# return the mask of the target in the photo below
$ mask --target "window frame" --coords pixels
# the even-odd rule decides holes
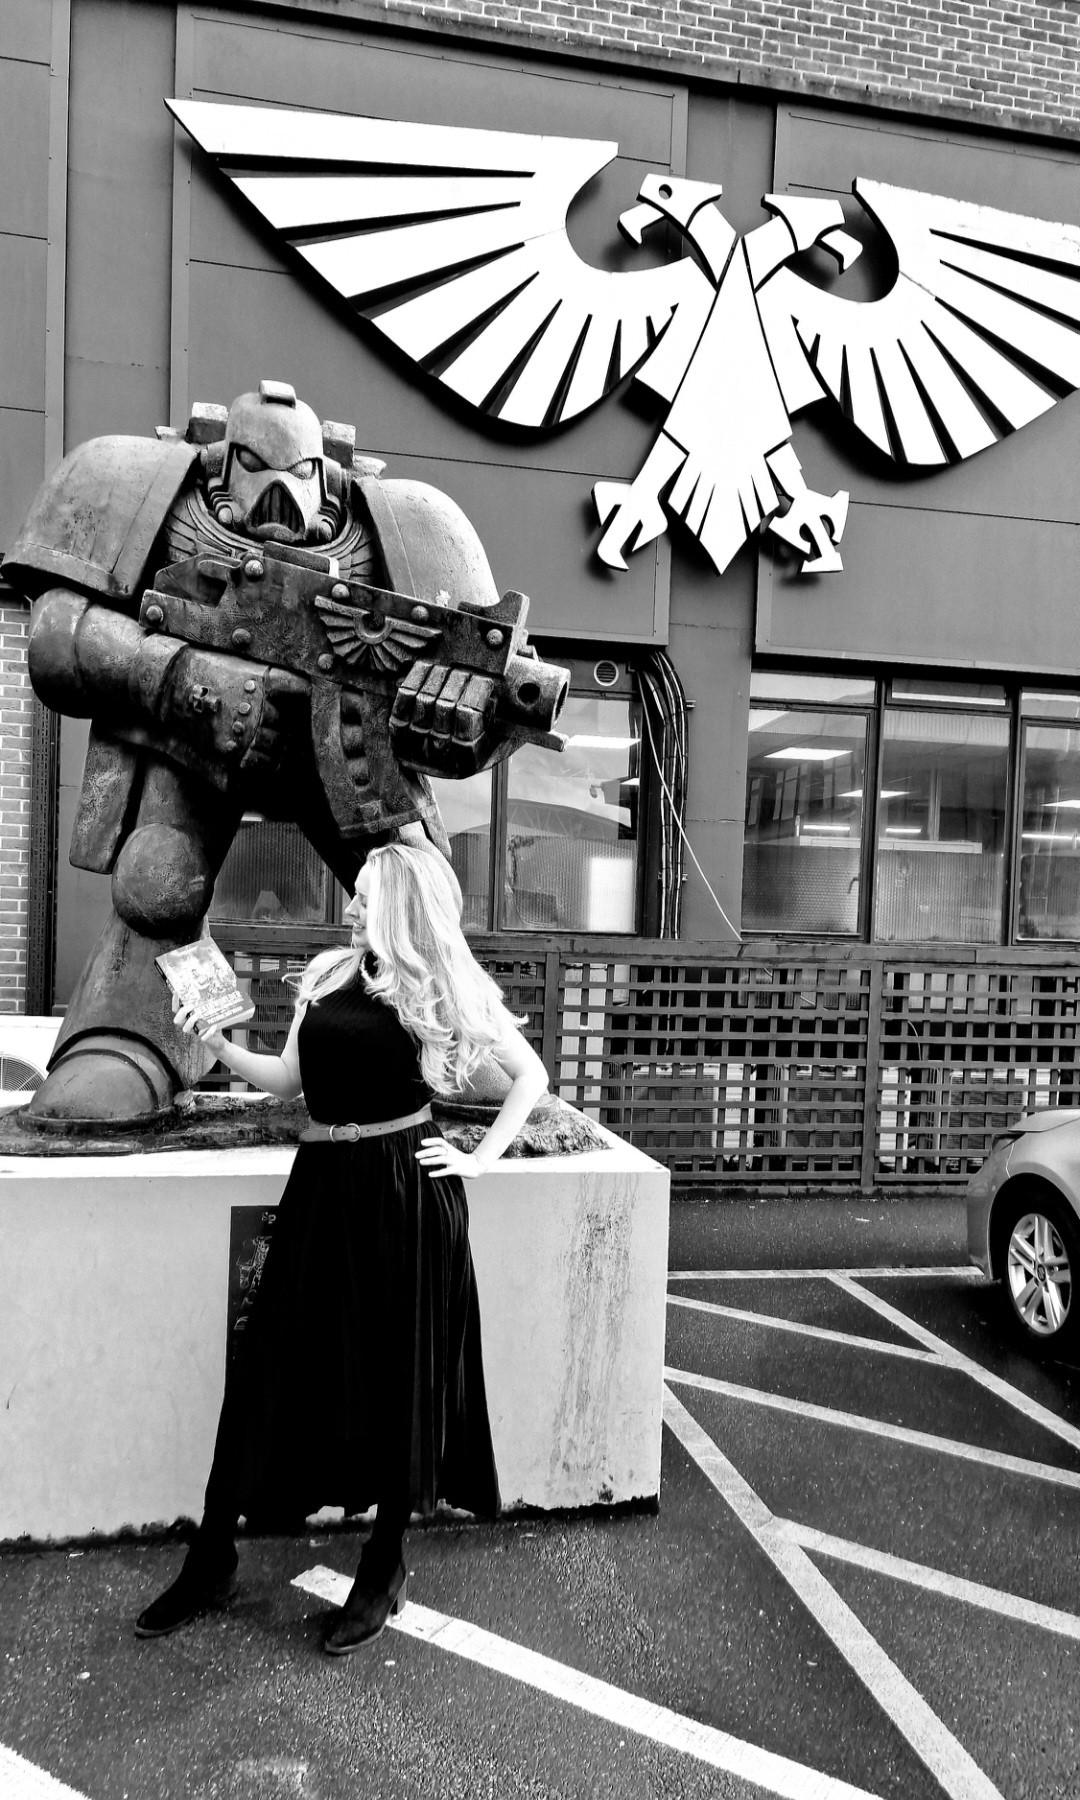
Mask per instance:
[[[780,704],[794,712],[867,712],[869,719],[866,756],[867,782],[873,782],[873,804],[864,811],[864,839],[860,864],[859,925],[856,933],[808,933],[804,931],[743,927],[743,937],[757,942],[772,939],[858,943],[889,948],[891,940],[873,937],[879,872],[878,845],[882,827],[881,772],[886,711],[992,714],[1008,720],[1009,736],[1005,777],[1001,916],[996,940],[971,949],[1065,949],[1080,945],[1080,936],[1036,939],[1019,935],[1018,922],[1026,725],[1034,723],[1072,725],[1080,730],[1077,720],[1024,710],[1024,696],[1043,693],[1074,697],[1080,709],[1080,685],[1072,691],[1062,679],[1041,681],[1020,675],[1009,677],[993,670],[981,684],[1002,689],[1005,703],[991,707],[935,698],[933,692],[890,699],[890,685],[895,678],[925,681],[943,689],[970,682],[979,671],[961,670],[951,676],[938,668],[897,670],[856,666],[780,664],[771,660],[756,663],[752,672],[783,677],[810,676],[859,678],[875,682],[875,700],[863,707],[855,700],[780,699],[753,694],[749,683],[747,712],[757,705]],[[933,941],[920,947],[933,949]]]
[[[489,835],[488,922],[482,927],[471,927],[468,936],[506,938],[524,944],[537,940],[564,942],[622,940],[629,942],[654,933],[659,912],[659,896],[657,891],[659,815],[648,755],[647,735],[643,728],[639,756],[637,863],[635,882],[635,925],[629,932],[591,931],[578,927],[567,928],[506,926],[500,922],[509,825],[509,758],[502,759],[492,770],[492,820]],[[547,639],[537,641],[537,652],[543,659],[556,662],[570,669],[568,698],[605,696],[629,702],[642,711],[645,703],[632,656],[603,645],[584,653],[580,641],[567,646]],[[616,683],[602,684],[595,679],[594,670],[604,662],[614,664],[620,673]]]
[[[750,696],[747,713],[759,706],[783,705],[785,711],[817,715],[831,712],[844,715],[861,714],[867,718],[864,787],[877,767],[876,709],[880,700],[881,684],[877,685],[874,702],[859,703],[848,700],[830,702],[804,697],[789,701],[766,697]],[[859,897],[855,932],[807,932],[794,929],[742,927],[743,936],[759,940],[801,938],[840,943],[865,942],[866,871],[868,827],[871,813],[876,827],[878,801],[876,775],[874,806],[868,808],[864,790],[862,838],[859,860]],[[807,674],[811,671],[785,669],[784,674]],[[745,807],[744,803],[743,867],[745,867]],[[740,868],[740,894],[743,872]]]
[[[1016,696],[1014,761],[1016,801],[1013,809],[1014,837],[1010,867],[1009,947],[1034,951],[1080,946],[1080,934],[1070,937],[1041,937],[1021,936],[1018,929],[1021,894],[1020,867],[1022,856],[1023,809],[1027,775],[1027,732],[1029,727],[1047,726],[1067,730],[1080,731],[1080,719],[1023,711],[1023,694],[1038,692],[1059,693],[1063,691],[1060,683],[1042,690],[1032,683],[1021,683]],[[1076,697],[1080,703],[1080,687]]]

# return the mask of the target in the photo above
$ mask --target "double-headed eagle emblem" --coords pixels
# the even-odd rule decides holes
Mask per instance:
[[[859,178],[852,191],[892,243],[899,268],[891,289],[879,299],[855,303],[804,278],[790,266],[799,253],[820,247],[845,268],[862,252],[836,200],[766,195],[767,221],[740,239],[719,210],[720,185],[650,173],[618,225],[634,242],[659,221],[671,221],[688,247],[682,258],[653,269],[613,274],[588,266],[571,246],[565,221],[574,196],[618,153],[613,143],[190,101],[172,101],[175,117],[294,251],[418,365],[483,414],[516,426],[548,431],[590,409],[631,373],[669,406],[659,435],[633,482],[599,481],[593,491],[601,528],[597,554],[613,568],[666,530],[668,513],[682,520],[721,573],[750,535],[764,527],[793,547],[805,574],[837,570],[848,497],[810,491],[790,440],[792,415],[830,398],[871,443],[905,469],[928,469],[965,459],[1034,419],[1080,384],[1080,229]]]

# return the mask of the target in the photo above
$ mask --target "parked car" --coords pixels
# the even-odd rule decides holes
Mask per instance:
[[[1074,1347],[1080,1334],[1080,1301],[1074,1300],[1074,1279],[1080,1271],[1080,1108],[1048,1107],[1024,1113],[1014,1126],[994,1137],[989,1157],[967,1185],[968,1257],[993,1279],[1000,1279],[1013,1319],[1028,1343],[1043,1349]]]

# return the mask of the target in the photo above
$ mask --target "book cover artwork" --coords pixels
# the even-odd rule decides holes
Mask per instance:
[[[233,970],[216,944],[208,937],[159,955],[155,960],[171,989],[184,1005],[193,1008],[197,1019],[205,1026],[220,1028],[250,1020],[255,1009],[239,990]]]

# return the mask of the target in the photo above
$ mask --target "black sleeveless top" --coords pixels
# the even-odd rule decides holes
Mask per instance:
[[[313,1120],[322,1123],[371,1123],[406,1116],[424,1107],[432,1096],[421,1075],[419,1042],[402,1026],[391,1006],[369,995],[359,974],[351,983],[308,1006],[298,1033],[298,1054],[304,1097]]]

